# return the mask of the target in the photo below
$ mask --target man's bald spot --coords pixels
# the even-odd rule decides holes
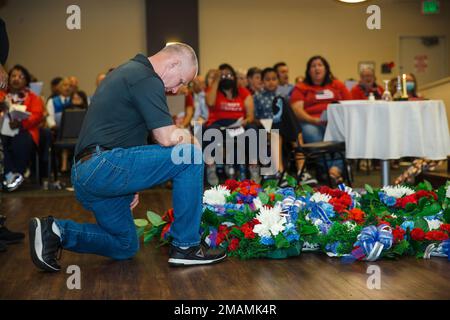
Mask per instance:
[[[163,48],[160,52],[164,54],[172,55],[173,56],[177,56],[180,60],[185,66],[192,66],[195,70],[194,77],[196,77],[198,72],[198,61],[196,53],[192,47],[186,44],[177,42],[170,44]]]

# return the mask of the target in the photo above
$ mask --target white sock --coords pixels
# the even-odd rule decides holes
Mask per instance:
[[[61,240],[61,235],[59,227],[57,226],[55,222],[53,222],[52,226],[52,230]]]

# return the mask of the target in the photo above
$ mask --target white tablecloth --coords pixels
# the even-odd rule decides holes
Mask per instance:
[[[329,104],[327,112],[328,121],[324,141],[346,141],[346,157],[352,159],[397,159],[403,157],[423,157],[434,160],[445,159],[450,153],[450,141],[448,123],[444,103],[440,100],[411,101],[388,102],[382,101],[353,101],[344,101],[340,104]]]

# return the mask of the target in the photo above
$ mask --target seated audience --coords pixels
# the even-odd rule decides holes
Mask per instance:
[[[256,93],[261,91],[262,89],[261,73],[261,69],[260,69],[256,67],[251,67],[247,72],[247,80],[248,84],[247,88],[253,96]]]
[[[277,71],[277,73],[279,81],[279,85],[277,91],[277,93],[287,99],[289,99],[290,96],[294,87],[294,85],[290,84],[289,81],[289,69],[286,63],[284,62],[280,62],[275,64],[273,68]]]
[[[325,112],[329,103],[341,100],[351,100],[351,94],[342,82],[334,78],[331,72],[330,67],[326,59],[320,56],[313,56],[307,63],[304,82],[296,85],[291,96],[291,105],[301,125],[303,139],[305,143],[310,143],[323,141],[325,130],[325,120],[321,117],[323,112]],[[334,161],[330,163],[329,175],[338,182],[342,179],[342,162],[338,161]]]
[[[247,88],[248,86],[248,81],[246,75],[247,71],[242,69],[238,69],[236,70],[235,70],[237,78],[237,85],[238,87]]]
[[[66,107],[66,109],[70,108],[75,109],[83,109],[87,110],[88,106],[88,100],[87,96],[85,92],[80,90],[76,90],[78,91],[73,92],[70,99],[71,103]]]
[[[39,125],[43,117],[43,103],[42,99],[29,90],[30,75],[27,69],[20,65],[16,65],[9,71],[9,85],[7,91],[0,91],[0,101],[7,101],[12,104],[22,105],[26,106],[26,111],[30,113],[28,118],[21,120],[10,116],[10,113],[4,116],[8,117],[9,123],[4,120],[3,125],[7,125],[14,132],[9,135],[1,135],[4,154],[4,177],[3,186],[8,191],[13,191],[20,187],[24,180],[24,174],[29,164],[34,151],[39,142]]]
[[[289,119],[291,113],[287,100],[277,93],[277,90],[279,82],[276,70],[272,68],[265,68],[262,72],[263,91],[254,94],[255,121],[261,128],[262,126],[260,119],[273,119],[271,128],[278,130],[279,133],[272,131],[270,135],[275,135],[275,139],[279,142],[276,144],[271,144],[271,152],[272,158],[278,171],[275,175],[267,178],[270,179],[279,179],[283,171],[282,150],[283,140],[287,143],[297,141],[298,133],[298,125],[290,126],[292,121],[296,122],[295,116]],[[302,184],[313,183],[318,183],[304,170],[300,183]],[[304,162],[299,165],[303,166]]]
[[[55,132],[59,129],[61,125],[61,121],[63,110],[71,105],[71,96],[73,88],[71,82],[69,78],[65,78],[60,82],[59,89],[60,95],[54,97],[48,100],[46,107],[47,114],[47,127]],[[68,150],[62,150],[61,172],[68,172]]]
[[[71,84],[68,78],[64,78],[59,84],[58,89],[59,95],[55,96],[48,100],[46,108],[48,115],[46,119],[49,128],[54,129],[58,128],[60,126],[61,122],[62,111],[71,104],[70,98],[71,92]]]
[[[253,125],[254,115],[254,110],[253,99],[250,93],[246,88],[238,86],[236,73],[230,65],[226,64],[221,64],[218,70],[213,71],[212,81],[206,92],[206,102],[209,108],[209,117],[205,127],[206,129],[213,128],[219,129],[222,127],[226,127],[234,123],[240,118],[242,121],[242,127],[246,130],[256,130],[256,126]],[[210,185],[217,185],[219,181],[216,171],[216,166],[213,160],[206,158],[205,161],[207,169],[207,180]],[[257,164],[257,159],[248,159],[250,176],[254,181],[260,181],[259,168]],[[225,172],[228,178],[234,178],[235,173],[233,165],[225,164]],[[239,165],[240,176],[241,181],[246,178],[246,165]],[[249,151],[247,147],[239,145],[235,147],[235,156],[238,149]]]
[[[48,99],[50,99],[60,94],[59,89],[60,84],[63,79],[62,77],[56,77],[52,79],[50,83],[51,93]]]
[[[74,76],[69,76],[68,79],[70,83],[70,92],[71,94],[76,91],[78,91],[79,82],[77,78]]]
[[[363,68],[360,73],[360,80],[358,84],[352,88],[351,93],[352,99],[357,100],[365,100],[369,99],[370,94],[373,94],[374,98],[377,100],[381,99],[384,90],[381,86],[376,83],[376,79],[374,70],[370,68]]]

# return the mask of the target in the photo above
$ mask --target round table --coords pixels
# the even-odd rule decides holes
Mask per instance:
[[[446,159],[450,151],[450,138],[446,112],[444,103],[440,100],[402,101],[381,101],[351,100],[341,102],[337,104],[329,104],[327,111],[327,125],[324,141],[344,141],[346,145],[346,157],[350,159],[381,159],[382,185],[389,185],[389,159],[398,159],[402,157],[415,157],[436,160]]]

